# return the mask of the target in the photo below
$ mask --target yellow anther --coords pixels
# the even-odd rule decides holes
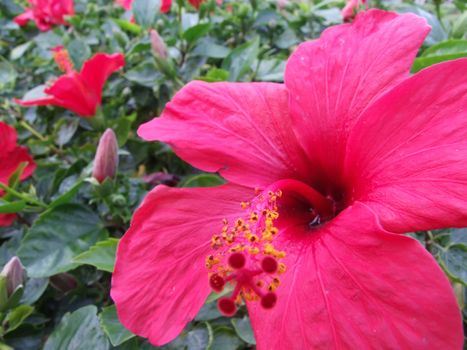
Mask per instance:
[[[206,259],[206,267],[211,268],[215,265],[219,263],[220,262],[219,258],[216,257],[212,255],[209,255]]]
[[[255,255],[259,253],[260,251],[261,250],[257,247],[250,247],[248,250],[248,251],[251,255]]]
[[[238,244],[236,245],[231,248],[230,247],[230,252],[240,252],[245,250],[245,246],[241,244]]]
[[[213,249],[217,249],[221,247],[222,246],[222,242],[221,237],[217,235],[213,235],[211,239],[211,246]]]
[[[247,209],[250,205],[250,203],[248,202],[241,202],[240,204],[242,209]]]
[[[237,228],[242,226],[244,225],[244,221],[240,218],[236,220],[235,227],[237,227]]]
[[[228,225],[228,221],[225,217],[222,221],[223,225],[226,226]]]
[[[283,263],[279,263],[278,266],[278,273],[281,274],[285,272],[286,270],[286,265]]]
[[[253,222],[257,222],[259,218],[258,214],[256,212],[252,212],[250,215],[250,221]]]
[[[254,243],[258,242],[259,240],[258,236],[255,234],[251,234],[248,238],[249,242]]]

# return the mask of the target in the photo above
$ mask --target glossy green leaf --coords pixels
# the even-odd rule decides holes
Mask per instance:
[[[132,9],[136,23],[141,26],[145,28],[151,27],[155,23],[156,17],[159,12],[160,6],[160,0],[134,0],[132,5]]]
[[[15,213],[19,212],[25,208],[26,206],[26,201],[20,201],[8,202],[1,199],[0,200],[0,213],[4,214],[11,213]]]
[[[18,255],[26,268],[29,276],[38,278],[51,276],[58,273],[68,271],[79,265],[72,261],[74,257],[87,250],[98,241],[107,237],[107,233],[95,212],[89,208],[78,204],[64,204],[56,207],[42,214],[34,223],[27,233],[21,243],[18,251]]]
[[[253,332],[250,320],[248,316],[244,316],[244,317],[240,319],[238,318],[232,318],[231,321],[232,325],[233,325],[236,332],[240,338],[244,341],[249,344],[255,345],[256,341]]]
[[[118,318],[115,305],[103,308],[103,309],[99,316],[101,326],[104,331],[108,337],[110,341],[113,346],[117,346],[136,336],[125,328],[120,322]]]
[[[220,185],[224,183],[223,179],[217,175],[213,174],[200,174],[196,175],[190,176],[186,178],[181,182],[180,181],[179,187],[212,187]]]
[[[10,332],[16,329],[23,323],[25,319],[31,315],[34,310],[33,306],[25,305],[19,305],[8,313],[3,323],[3,327],[5,330],[5,334]]]
[[[189,43],[193,43],[208,33],[211,27],[211,23],[202,23],[194,26],[186,30],[183,34],[183,38],[189,42]]]
[[[446,251],[445,251],[440,254],[440,258],[442,259],[441,263],[447,273],[451,279],[457,282],[461,283],[465,286],[467,286],[467,245],[459,243],[457,243],[449,246]]]
[[[442,42],[435,45],[426,50],[422,55],[423,56],[416,58],[412,67],[412,72],[416,72],[431,65],[445,61],[451,60],[464,57],[467,57],[467,40],[449,40]]]
[[[109,272],[113,272],[115,261],[116,252],[119,240],[115,238],[110,238],[106,240],[98,242],[88,250],[77,256],[72,260],[78,264],[86,264],[94,266],[98,269]]]
[[[259,37],[256,37],[255,39],[240,46],[234,49],[224,61],[222,67],[224,69],[229,71],[229,81],[238,81],[242,80],[249,71],[251,71],[251,67],[257,56],[259,51]]]
[[[48,338],[44,346],[44,350],[106,350],[110,347],[107,338],[101,329],[97,315],[97,309],[94,305],[91,305],[80,308],[72,313],[65,314],[59,324]]]

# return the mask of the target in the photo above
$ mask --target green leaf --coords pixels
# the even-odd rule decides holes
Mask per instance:
[[[234,330],[230,328],[224,327],[220,327],[215,330],[214,334],[214,338],[210,350],[236,350],[244,344],[241,339],[238,338]]]
[[[211,23],[201,23],[187,29],[183,34],[183,38],[192,44],[202,37],[206,35],[209,31],[211,27]]]
[[[5,334],[10,332],[18,328],[28,316],[30,316],[34,310],[33,306],[25,305],[19,305],[19,306],[10,311],[7,315],[5,320],[3,324],[3,328],[5,329]]]
[[[107,238],[107,233],[95,212],[89,208],[78,204],[65,204],[56,207],[43,213],[35,222],[29,230],[21,243],[17,253],[27,270],[30,277],[48,277],[58,273],[68,271],[78,266],[72,259],[86,250],[98,241]]]
[[[108,341],[100,326],[97,314],[97,309],[93,304],[79,309],[70,314],[68,313],[64,315],[59,325],[55,329],[47,340],[44,346],[44,350],[88,350],[92,349],[99,350],[107,350],[109,346]]]
[[[94,266],[98,269],[109,272],[113,272],[115,261],[116,252],[119,240],[115,238],[110,238],[106,240],[98,242],[97,244],[93,246],[87,251],[75,257],[73,261],[78,264],[86,264]]]
[[[4,214],[11,213],[15,213],[19,212],[26,207],[26,201],[20,201],[8,202],[1,199],[0,200],[0,213]]]
[[[442,259],[441,263],[449,277],[453,280],[467,286],[467,245],[461,244],[456,243],[449,246],[446,251],[441,253],[440,258]]]
[[[16,81],[17,75],[17,73],[14,67],[7,60],[0,56],[0,91],[13,89]]]
[[[79,124],[78,118],[61,118],[55,125],[54,130],[55,138],[55,142],[58,146],[62,146],[66,144],[71,140],[77,129]]]
[[[27,41],[27,42],[18,46],[17,46],[11,50],[10,55],[10,59],[12,60],[16,60],[22,57],[31,46],[34,43],[31,41]]]
[[[428,49],[419,57],[415,59],[414,63],[412,67],[412,72],[417,72],[422,69],[437,63],[464,57],[467,57],[467,40],[447,40],[432,46]]]
[[[251,324],[249,319],[248,316],[244,316],[242,319],[234,318],[231,319],[231,322],[236,332],[241,339],[249,344],[251,344],[255,345],[256,343],[253,332]]]
[[[257,57],[259,52],[259,37],[256,37],[255,39],[240,46],[239,46],[232,51],[223,62],[222,68],[229,71],[229,81],[238,81],[242,79],[250,70],[253,63]]]
[[[451,32],[452,37],[457,38],[461,38],[465,36],[467,32],[467,11],[463,12],[460,16],[459,15],[453,24]]]
[[[74,184],[70,189],[55,199],[49,204],[49,208],[53,208],[67,203],[71,201],[78,192],[81,187],[84,183],[83,180],[80,180]]]
[[[89,46],[86,42],[80,39],[73,39],[66,47],[76,70],[79,71],[85,61],[91,57],[91,50]]]
[[[210,349],[211,339],[209,330],[207,324],[203,326],[201,325],[186,332],[184,332],[173,341],[168,344],[168,349],[177,349],[193,350]]]
[[[197,79],[202,80],[208,82],[218,82],[225,81],[227,80],[229,76],[229,72],[225,70],[217,68],[211,68],[205,76],[198,77]]]
[[[112,22],[113,20],[122,30],[135,34],[139,35],[138,34],[142,33],[143,29],[139,25],[135,23],[130,23],[132,22],[122,19],[112,18]]]
[[[130,134],[132,125],[135,120],[136,120],[137,115],[138,114],[134,113],[133,114],[119,118],[115,130],[119,146],[120,147],[124,146]]]
[[[145,28],[150,28],[154,24],[156,20],[157,14],[159,14],[160,8],[160,0],[134,0],[132,7],[133,12],[136,23],[141,26]]]
[[[110,341],[113,346],[117,346],[136,336],[125,328],[120,322],[118,318],[115,305],[103,308],[103,309],[99,316],[101,326],[108,337]]]
[[[179,187],[212,187],[216,186],[221,185],[224,183],[223,179],[217,175],[213,174],[197,174],[199,175],[194,175],[186,177],[183,181],[180,182]]]

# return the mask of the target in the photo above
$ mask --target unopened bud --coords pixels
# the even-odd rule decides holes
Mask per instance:
[[[93,171],[92,175],[97,181],[101,183],[108,177],[113,178],[116,173],[118,165],[118,144],[116,136],[112,129],[107,129],[101,137],[99,142],[94,160]]]
[[[49,280],[52,286],[53,287],[58,290],[64,293],[77,288],[78,284],[76,278],[72,275],[68,273],[59,273],[61,274],[57,274],[50,277]]]
[[[165,59],[168,57],[167,51],[167,47],[164,41],[157,31],[155,29],[151,29],[150,32],[150,40],[153,53],[158,57]]]
[[[11,296],[18,286],[22,285],[24,283],[25,271],[23,266],[21,262],[18,257],[14,256],[14,257],[10,259],[1,272],[1,273],[6,279],[7,292],[8,296]]]

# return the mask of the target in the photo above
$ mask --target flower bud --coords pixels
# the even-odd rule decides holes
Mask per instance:
[[[150,32],[150,40],[153,53],[158,57],[165,59],[168,57],[166,44],[162,38],[159,34],[155,29],[151,29]]]
[[[77,288],[78,287],[78,283],[75,277],[72,275],[68,273],[60,273],[50,277],[49,280],[51,284],[52,287],[61,292],[65,293]]]
[[[11,296],[18,286],[24,284],[25,271],[23,266],[21,262],[18,257],[14,256],[14,257],[10,259],[1,272],[1,273],[6,279],[7,292],[8,296]]]
[[[108,177],[113,178],[116,173],[118,165],[118,145],[116,136],[112,129],[107,129],[100,138],[96,153],[94,160],[93,171],[92,175],[97,181],[101,183]]]

